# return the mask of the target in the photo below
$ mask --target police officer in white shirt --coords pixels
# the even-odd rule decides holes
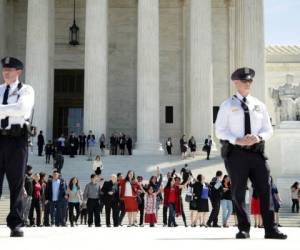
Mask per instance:
[[[269,170],[264,153],[264,141],[268,140],[272,135],[273,131],[265,104],[260,101],[256,98],[250,95],[251,84],[255,75],[255,70],[248,68],[240,68],[232,73],[231,78],[237,90],[236,94],[224,101],[220,107],[215,125],[216,129],[216,135],[221,141],[222,145],[222,155],[224,159],[226,169],[230,176],[232,183],[232,194],[238,220],[238,225],[239,231],[235,238],[242,239],[249,238],[250,226],[250,221],[245,204],[245,196],[248,177],[259,192],[261,211],[265,230],[265,238],[278,239],[286,239],[288,236],[280,232],[274,224],[274,212],[270,206],[270,197]]]
[[[24,84],[19,81],[19,77],[23,70],[23,63],[18,59],[11,57],[6,57],[1,60],[4,83],[0,85],[0,119],[1,123],[0,128],[0,190],[2,190],[2,186],[4,174],[6,175],[8,181],[10,192],[10,211],[7,217],[7,225],[11,230],[10,237],[23,237],[23,232],[21,228],[23,225],[23,220],[22,216],[23,212],[23,186],[26,162],[27,162],[27,144],[28,136],[26,124],[27,120],[30,119],[34,103],[34,91],[32,87]]]

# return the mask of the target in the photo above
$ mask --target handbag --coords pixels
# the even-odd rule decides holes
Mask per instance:
[[[189,203],[190,202],[194,199],[192,199],[193,197],[193,188],[191,187],[189,187],[185,196],[185,201]]]
[[[208,145],[204,145],[202,148],[202,150],[203,152],[207,152],[208,150]]]

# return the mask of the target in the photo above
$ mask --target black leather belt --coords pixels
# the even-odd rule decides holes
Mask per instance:
[[[27,133],[26,128],[24,126],[22,127],[19,125],[11,125],[11,129],[0,129],[0,136],[5,136],[16,137],[25,136]]]

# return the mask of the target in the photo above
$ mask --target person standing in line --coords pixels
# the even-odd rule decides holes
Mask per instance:
[[[41,203],[42,193],[41,195],[42,188],[39,182],[40,178],[40,177],[39,173],[35,173],[33,176],[33,184],[32,182],[33,188],[33,192],[31,205],[29,215],[30,226],[35,226],[35,225],[39,227],[41,226]],[[34,223],[34,219],[33,215],[34,213],[34,209],[36,212],[36,224]]]
[[[172,141],[171,137],[169,137],[166,142],[166,145],[167,153],[169,156],[172,155],[172,150],[173,144],[172,146]]]
[[[112,213],[113,221],[113,225],[114,227],[118,227],[119,215],[119,190],[117,180],[117,176],[113,174],[112,176],[111,174],[111,180],[107,181],[105,181],[101,189],[101,190],[103,194],[103,198],[105,209],[106,226],[111,228],[111,221],[110,219],[111,215],[111,211]]]
[[[79,136],[79,155],[85,155],[86,140],[86,136],[84,132],[82,131],[80,135]]]
[[[272,200],[274,207],[275,225],[276,223],[277,227],[281,227],[281,225],[279,223],[279,212],[282,201],[279,194],[278,189],[273,180],[273,178],[271,175],[270,177],[271,193],[272,198],[271,202]]]
[[[220,207],[221,198],[223,190],[222,183],[222,178],[223,174],[222,171],[217,171],[216,174],[216,176],[211,180],[210,185],[210,199],[212,206],[212,210],[209,218],[206,224],[207,224],[208,227],[220,227],[218,224],[218,218]],[[213,223],[212,225],[210,224]]]
[[[38,137],[37,143],[38,147],[38,156],[42,156],[43,149],[45,144],[44,136],[43,135],[43,131],[40,131]]]
[[[100,185],[97,181],[97,177],[94,173],[91,176],[91,182],[86,185],[85,188],[83,196],[84,203],[85,201],[87,205],[88,215],[88,225],[90,228],[93,224],[94,221],[95,223],[95,227],[100,227],[101,225],[100,212],[100,200],[99,202],[100,194]]]
[[[74,227],[74,222],[77,227],[78,224],[78,219],[80,215],[80,203],[83,199],[81,195],[81,192],[79,182],[77,178],[76,177],[72,177],[69,182],[67,190],[68,200],[69,219],[71,227]],[[74,209],[75,207],[76,215],[74,215],[74,214]]]
[[[245,201],[245,195],[248,178],[250,178],[253,186],[257,189],[261,204],[261,210],[265,232],[265,239],[287,239],[287,235],[280,232],[274,222],[274,212],[270,207],[270,187],[269,180],[270,172],[264,152],[265,141],[272,137],[273,131],[266,105],[254,97],[250,95],[251,87],[255,74],[254,70],[248,67],[244,67],[235,70],[232,74],[231,78],[237,90],[236,94],[229,98],[221,104],[217,117],[215,125],[216,134],[217,138],[221,140],[222,146],[221,154],[224,160],[225,167],[230,177],[232,185],[232,195],[238,218],[238,227],[239,231],[236,235],[236,239],[246,239],[250,237],[250,221],[246,210]]]
[[[181,158],[184,159],[186,158],[186,154],[188,147],[187,140],[186,142],[185,135],[183,135],[180,140],[180,146],[181,154]]]
[[[210,151],[211,153],[212,142],[211,135],[208,135],[208,138],[206,138],[204,144],[205,150],[207,154],[207,158],[205,159],[210,160]]]
[[[99,141],[101,156],[104,156],[105,154],[105,147],[106,139],[104,134],[101,134],[100,139],[99,137]]]
[[[188,142],[188,145],[190,149],[191,154],[193,158],[195,157],[196,147],[197,149],[196,142],[193,136],[192,135]]]
[[[145,211],[145,223],[149,223],[150,225],[150,227],[154,227],[157,222],[156,211],[157,204],[156,206],[157,198],[157,194],[161,191],[159,190],[158,192],[154,192],[153,186],[149,186],[146,193],[144,197]]]
[[[29,226],[28,218],[32,200],[33,190],[33,185],[32,170],[32,166],[28,165],[26,167],[26,171],[24,185],[25,190],[24,203],[24,209],[23,214],[24,222],[25,226]]]
[[[128,216],[128,223],[129,221],[128,227],[137,226],[135,223],[138,210],[137,198],[137,194],[138,192],[141,188],[139,184],[135,179],[134,171],[130,170],[129,170],[125,178],[126,179],[121,180],[120,183],[120,198],[124,200],[125,210]]]
[[[77,138],[75,137],[75,133],[73,132],[72,131],[68,141],[69,145],[70,155],[71,158],[74,158],[77,153],[76,152],[76,144]]]
[[[231,185],[230,180],[228,175],[224,175],[222,182],[223,190],[222,196],[221,198],[222,216],[222,224],[225,228],[229,227],[228,222],[233,210],[232,200],[231,189]]]
[[[132,140],[131,136],[127,135],[126,145],[127,147],[128,155],[132,155],[132,149],[133,145],[132,144]]]
[[[93,162],[92,166],[92,170],[94,171],[97,176],[100,176],[102,172],[103,168],[103,163],[100,156],[98,154]]]
[[[46,160],[46,164],[50,164],[51,155],[53,155],[53,149],[54,151],[53,146],[53,145],[51,140],[48,140],[48,142],[45,146],[45,150],[44,148],[45,152]]]
[[[292,213],[295,213],[293,212],[299,213],[299,194],[300,190],[299,188],[299,184],[300,183],[296,182],[291,186],[291,190],[292,206]]]
[[[120,155],[124,155],[125,153],[126,138],[124,134],[121,133],[120,136],[119,141]]]

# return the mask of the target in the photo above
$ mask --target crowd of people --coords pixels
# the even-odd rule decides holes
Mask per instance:
[[[83,131],[78,137],[73,131],[66,140],[64,134],[61,134],[61,136],[53,141],[49,139],[46,144],[45,141],[43,131],[40,131],[37,140],[38,152],[38,156],[42,156],[44,150],[46,158],[46,164],[50,162],[51,155],[55,159],[56,152],[62,155],[70,155],[71,159],[78,155],[88,155],[88,160],[92,160],[92,159],[99,147],[101,156],[105,156],[105,149],[109,149],[109,155],[132,155],[133,143],[131,136],[120,133],[113,133],[109,139],[109,143],[106,139],[104,133],[100,136],[97,144],[96,138],[92,131],[90,130],[87,137]],[[195,139],[192,135],[187,142],[185,134],[183,135],[179,142],[180,150],[182,159],[186,159],[188,155],[194,158],[197,150],[197,144]],[[205,140],[202,149],[207,155],[206,159],[209,161],[212,144],[211,136],[209,135]],[[172,138],[168,137],[165,143],[166,155],[172,155],[173,151],[173,145]]]
[[[99,154],[92,164],[92,172],[89,183],[82,187],[77,177],[73,177],[68,181],[64,179],[61,172],[54,168],[52,174],[48,175],[44,173],[33,173],[32,167],[28,165],[26,170],[24,190],[24,222],[26,226],[76,226],[80,224],[97,227],[101,226],[101,214],[105,212],[105,226],[110,227],[123,226],[123,220],[126,214],[128,218],[128,227],[144,226],[146,224],[152,227],[159,223],[166,227],[178,227],[177,220],[181,217],[185,226],[216,227],[229,227],[229,219],[233,215],[235,227],[237,223],[231,192],[231,184],[228,175],[223,175],[222,171],[217,171],[215,176],[208,183],[204,175],[199,174],[194,178],[186,163],[179,173],[174,170],[164,176],[158,166],[155,174],[146,180],[141,176],[136,176],[133,170],[129,170],[126,175],[119,173],[111,175],[110,179],[105,180],[102,176],[103,164]],[[251,213],[255,216],[255,227],[262,227],[259,208],[259,199],[255,194],[254,189],[251,201]],[[272,184],[273,205],[278,196],[276,186]],[[184,209],[184,201],[188,205],[190,216],[190,226],[187,222],[186,209]],[[219,209],[222,208],[222,223],[218,222]],[[162,208],[162,222],[158,221],[158,212]],[[274,212],[278,214],[280,199]],[[279,226],[278,216],[276,222]]]

